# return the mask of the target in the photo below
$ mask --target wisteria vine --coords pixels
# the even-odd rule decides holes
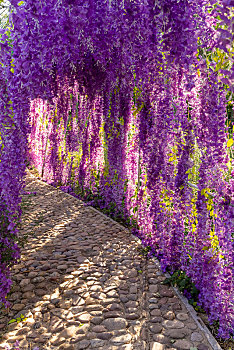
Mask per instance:
[[[233,91],[232,40],[232,0],[226,0],[219,3],[211,1],[169,0],[127,0],[123,1],[71,0],[12,1],[11,30],[1,32],[0,42],[1,52],[0,85],[1,92],[0,133],[1,148],[0,157],[0,187],[2,223],[0,241],[0,276],[3,283],[0,288],[0,298],[3,303],[10,288],[9,267],[20,255],[15,240],[20,212],[19,207],[26,161],[35,166],[43,179],[87,200],[91,204],[114,213],[134,225],[134,231],[160,260],[162,268],[171,272],[180,269],[186,272],[200,291],[199,301],[209,315],[211,322],[219,320],[219,335],[225,338],[233,336],[234,314],[232,307],[234,301],[233,278],[234,256],[233,230],[234,204],[233,158],[231,149],[233,141],[228,132],[233,125],[226,126],[227,117],[226,106],[233,112],[233,100],[227,101],[227,90]],[[228,61],[223,68],[217,59],[222,53]],[[4,252],[10,249],[10,258],[4,263]]]

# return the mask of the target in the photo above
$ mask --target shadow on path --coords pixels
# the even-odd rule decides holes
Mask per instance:
[[[23,216],[21,235],[28,235],[28,240],[22,252],[21,262],[13,268],[12,274],[14,283],[8,300],[12,302],[11,310],[1,310],[0,319],[0,350],[7,344],[11,346],[18,339],[21,350],[29,350],[36,346],[40,349],[76,350],[80,349],[139,350],[189,349],[196,346],[198,350],[211,350],[187,311],[170,288],[161,284],[165,278],[157,266],[142,255],[140,246],[126,229],[89,207],[85,207],[82,202],[38,180],[28,172],[25,191],[36,191],[36,196],[30,198],[31,202]],[[23,314],[27,318],[24,322],[8,324],[10,320]]]

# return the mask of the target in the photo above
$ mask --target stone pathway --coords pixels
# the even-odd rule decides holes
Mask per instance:
[[[93,208],[84,206],[82,202],[39,181],[30,174],[28,174],[25,191],[36,191],[36,196],[30,197],[31,203],[23,217],[23,226],[20,234],[29,235],[28,242],[23,250],[21,263],[15,266],[13,272],[13,288],[9,299],[12,303],[11,309],[7,311],[1,310],[0,319],[0,349],[4,349],[5,344],[11,345],[18,339],[22,350],[29,350],[36,346],[40,349],[76,350],[81,349],[126,350],[168,350],[197,348],[199,350],[212,350],[206,339],[171,288],[160,283],[166,278],[152,260],[148,260],[142,253],[141,245],[123,227],[98,213]],[[21,313],[27,318],[24,322],[7,324],[13,318],[20,317]]]

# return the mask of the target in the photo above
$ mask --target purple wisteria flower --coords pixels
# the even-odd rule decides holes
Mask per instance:
[[[233,330],[233,272],[234,262],[232,194],[234,189],[232,149],[227,150],[227,94],[232,90],[233,67],[223,70],[222,84],[214,62],[208,58],[219,49],[228,54],[232,28],[229,16],[233,1],[179,0],[116,1],[78,0],[26,0],[23,5],[15,0],[11,0],[11,29],[0,31],[1,64],[0,71],[0,301],[6,303],[6,296],[11,287],[10,268],[19,258],[17,243],[17,229],[21,213],[21,194],[37,194],[23,191],[26,164],[34,165],[43,180],[51,185],[97,206],[117,219],[126,220],[151,254],[159,258],[163,271],[184,270],[199,290],[199,302],[208,313],[211,321],[219,320],[221,336],[228,338]]]

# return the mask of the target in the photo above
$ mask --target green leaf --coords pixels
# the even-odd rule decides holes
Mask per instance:
[[[205,188],[201,190],[201,195],[204,195],[206,190]]]
[[[232,138],[230,139],[229,139],[227,143],[227,147],[231,147],[232,146],[234,142]]]
[[[161,283],[163,284],[167,285],[165,284],[170,284],[171,282],[172,281],[168,278],[167,278]]]
[[[16,322],[16,319],[12,319],[7,323],[10,324]]]

